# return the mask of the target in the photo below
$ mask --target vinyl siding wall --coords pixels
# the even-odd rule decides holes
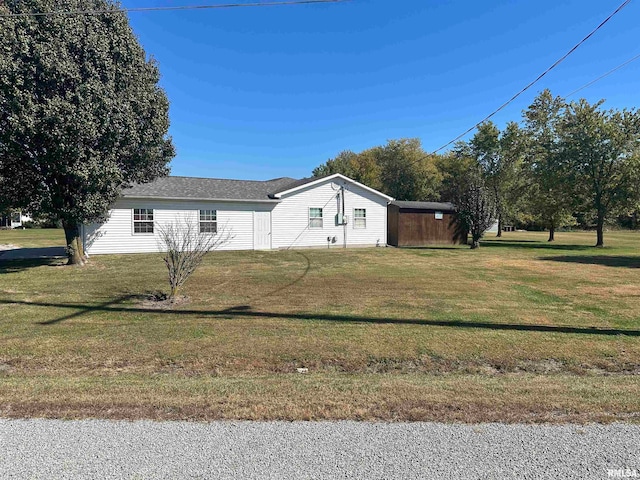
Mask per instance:
[[[335,179],[297,191],[282,198],[280,203],[268,204],[241,202],[219,202],[124,198],[119,200],[110,212],[109,219],[103,224],[92,224],[84,227],[85,249],[89,255],[117,253],[143,253],[160,251],[158,227],[181,218],[199,222],[199,209],[217,210],[218,233],[225,225],[234,237],[229,242],[221,246],[219,250],[250,250],[254,248],[254,211],[271,212],[271,249],[288,248],[327,247],[327,237],[336,237],[336,242],[330,245],[335,248],[343,246],[345,227],[335,224],[335,219],[340,207],[337,196],[337,187],[344,181]],[[345,210],[348,220],[346,227],[347,246],[387,245],[387,199],[345,181]],[[154,234],[133,234],[133,212],[135,208],[154,209]],[[309,228],[309,208],[323,208],[323,228]],[[366,229],[354,228],[354,211],[357,207],[366,209]]]
[[[103,224],[94,224],[85,226],[85,240],[87,254],[134,253],[155,252],[160,251],[159,244],[158,226],[182,219],[199,222],[199,209],[217,210],[217,222],[219,235],[224,227],[234,237],[227,243],[218,248],[222,250],[253,250],[253,211],[271,211],[274,204],[246,203],[221,203],[202,201],[180,201],[145,199],[130,199],[124,198],[119,200],[111,211],[107,222]],[[154,209],[154,234],[133,234],[133,212],[134,208]]]
[[[282,202],[275,206],[272,213],[272,248],[321,247],[327,247],[327,237],[336,237],[336,243],[331,247],[339,247],[343,245],[345,228],[341,225],[336,225],[335,217],[340,207],[337,196],[339,185],[345,184],[345,213],[348,217],[346,228],[347,245],[352,246],[379,245],[386,246],[387,201],[382,197],[350,183],[334,179],[303,189],[282,197]],[[323,228],[309,228],[309,208],[323,208]],[[366,209],[366,228],[361,229],[354,228],[354,211],[357,207]]]

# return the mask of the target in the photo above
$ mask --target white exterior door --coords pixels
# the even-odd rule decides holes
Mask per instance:
[[[271,212],[264,212],[254,211],[254,250],[262,250],[271,249]]]

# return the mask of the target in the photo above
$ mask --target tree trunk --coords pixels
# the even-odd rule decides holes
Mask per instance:
[[[597,241],[595,247],[604,247],[603,233],[604,227],[604,215],[600,213],[598,213],[597,224]]]
[[[82,255],[84,254],[79,247],[81,244],[81,240],[79,234],[78,224],[74,222],[63,221],[63,226],[65,234],[67,257],[68,255],[68,265],[83,265],[84,263]]]
[[[552,225],[549,230],[549,235],[548,242],[551,242],[555,240],[555,226]]]
[[[171,286],[168,300],[172,303],[174,303],[178,293],[179,287],[177,286]]]
[[[474,237],[473,239],[472,237],[471,249],[476,249],[480,247],[479,239]]]
[[[498,215],[498,227],[496,237],[502,237],[503,223],[502,215]]]
[[[83,240],[81,236],[79,235],[76,239],[77,249],[80,257],[85,264],[88,260],[88,258],[85,253],[83,244]]]

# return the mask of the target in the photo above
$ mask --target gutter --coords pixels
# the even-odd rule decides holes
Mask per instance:
[[[132,195],[122,195],[120,199],[145,199],[162,200],[185,201],[197,201],[220,202],[245,203],[257,203],[274,204],[281,203],[280,199],[261,200],[259,199],[236,199],[214,198],[181,197],[152,196]]]

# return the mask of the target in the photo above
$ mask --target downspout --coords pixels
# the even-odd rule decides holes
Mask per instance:
[[[343,248],[347,249],[347,225],[345,211],[345,192],[344,183],[341,187],[342,212],[343,235]]]
[[[89,254],[87,253],[86,236],[86,231],[85,224],[81,222],[80,228],[83,253],[84,253],[85,257],[89,258]]]

